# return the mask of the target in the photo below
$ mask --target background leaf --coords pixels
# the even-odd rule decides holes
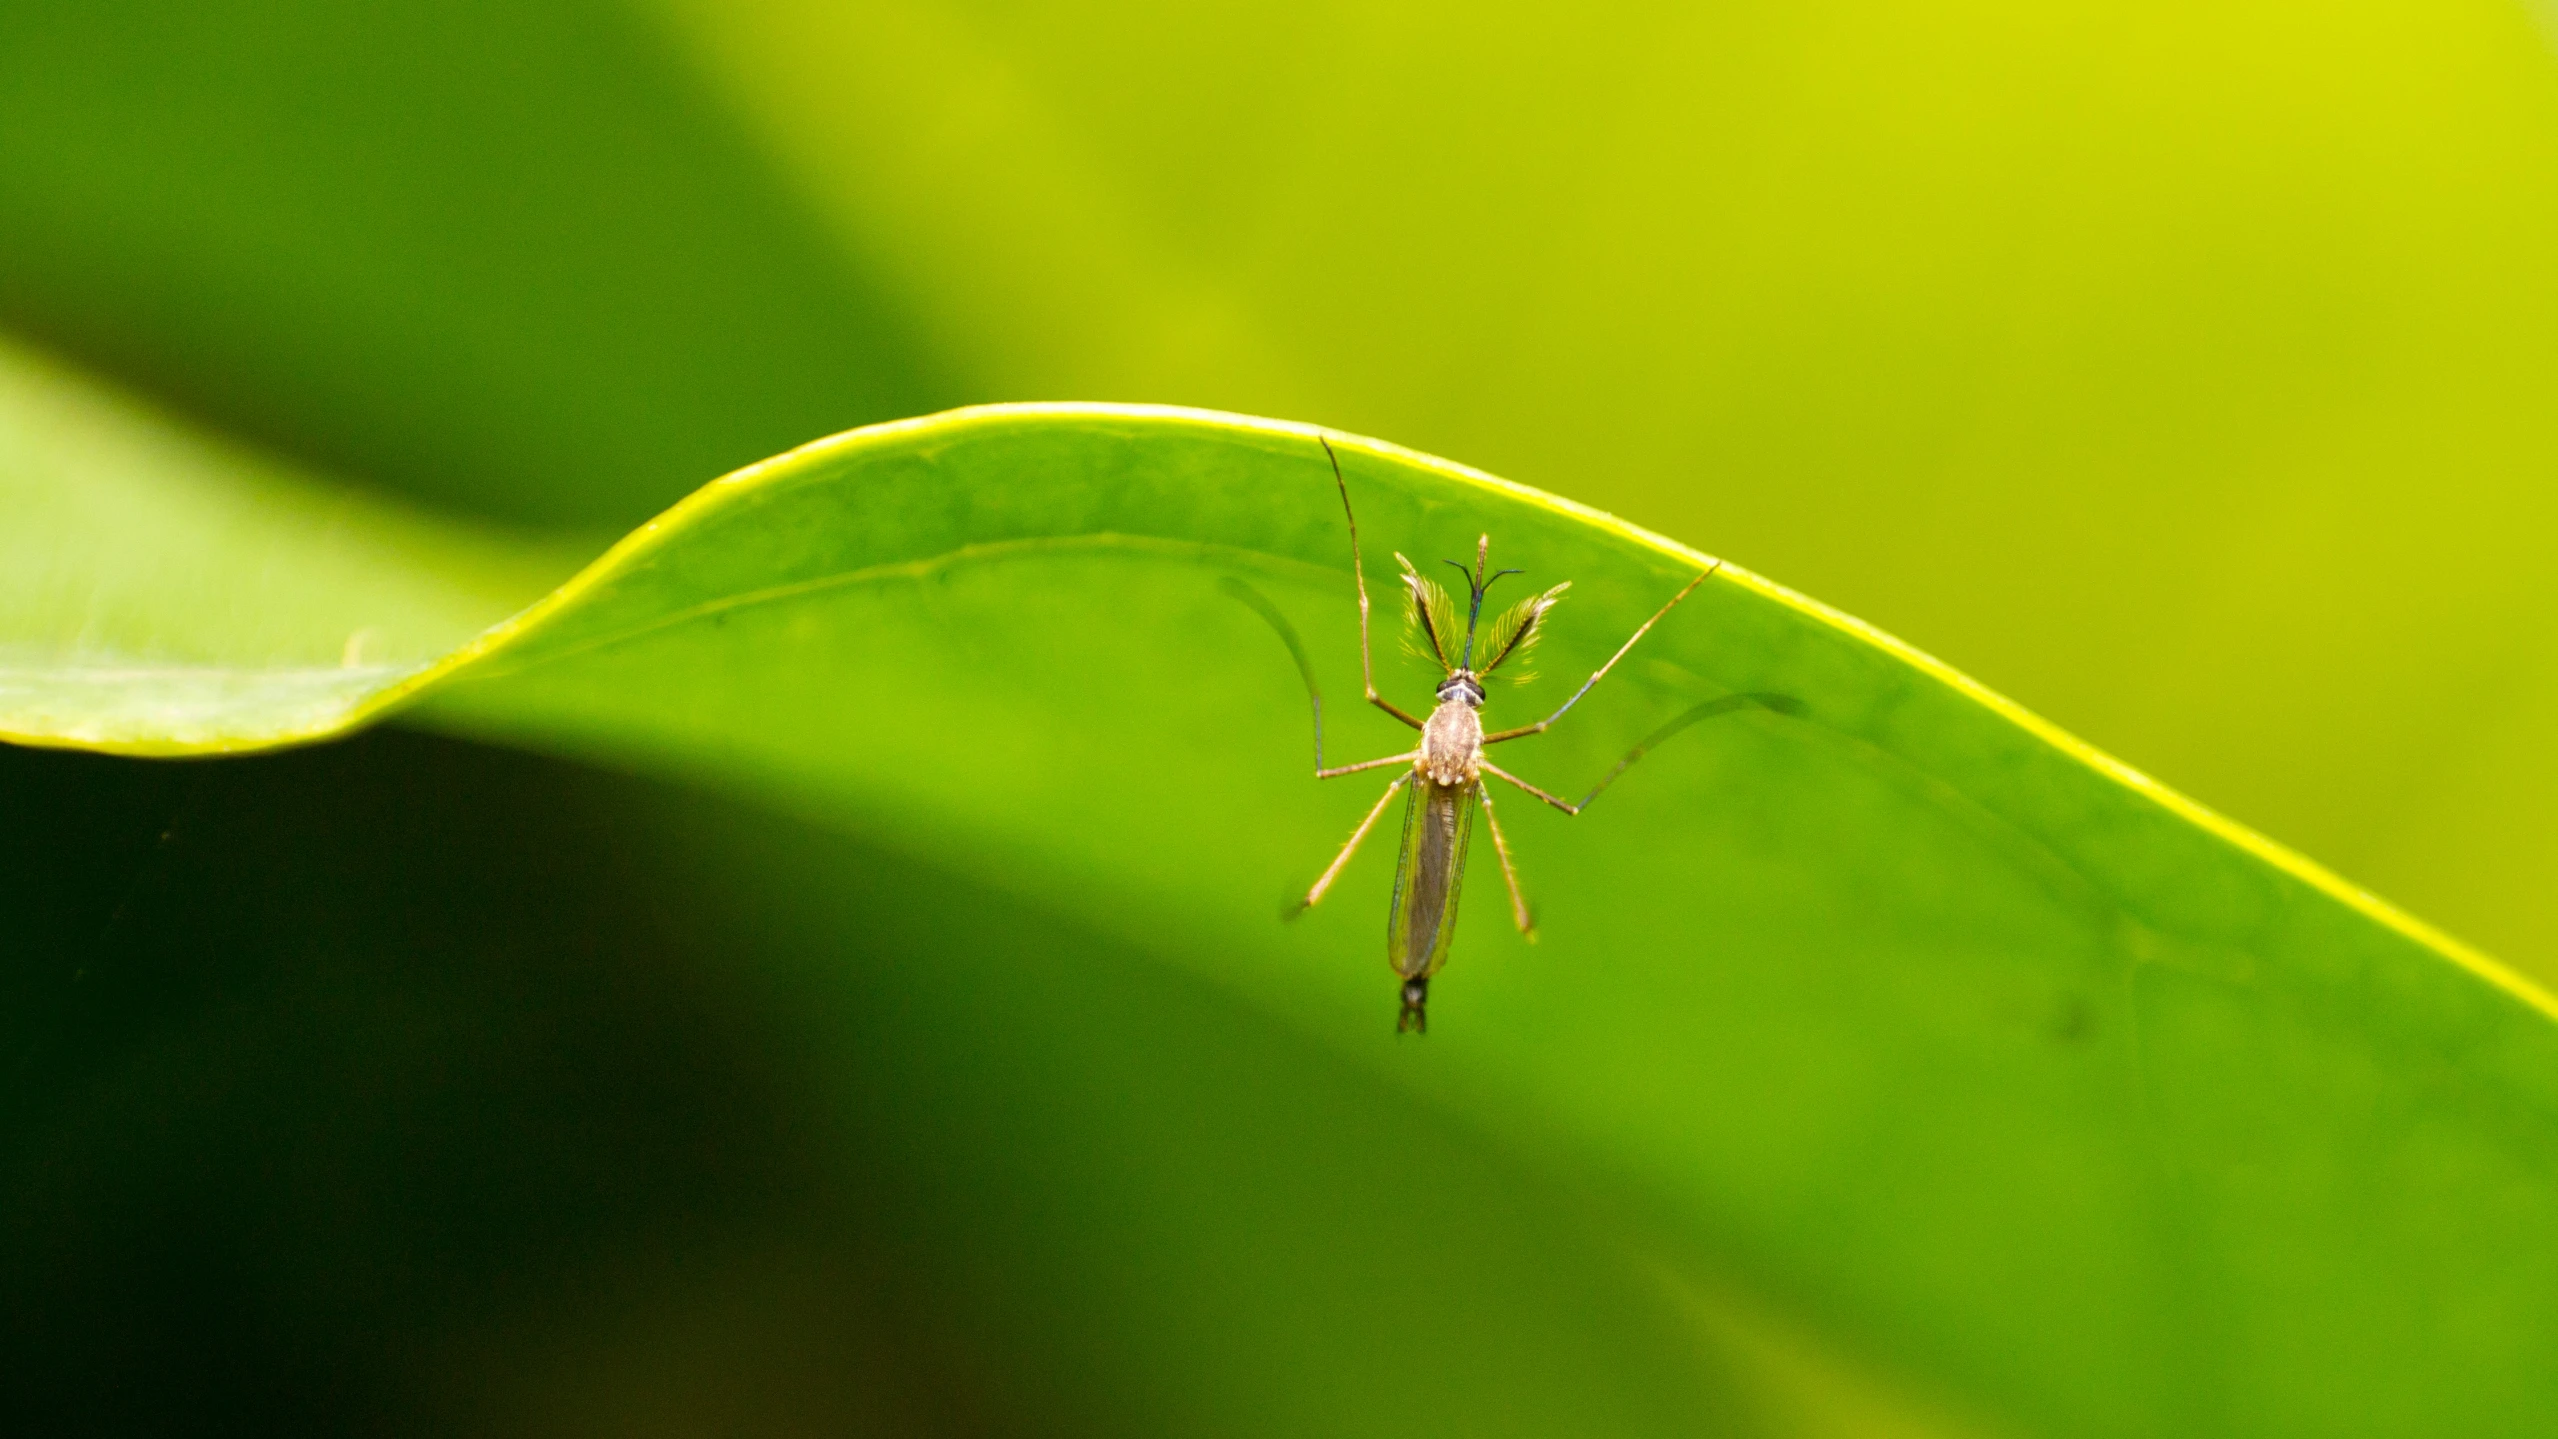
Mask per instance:
[[[575,572],[578,552],[351,493],[199,432],[27,351],[0,345],[0,716],[0,735],[25,741],[195,754],[339,732],[393,688]]]
[[[845,265],[650,29],[608,4],[396,4],[353,14],[309,0],[227,0],[203,7],[115,0],[107,4],[13,4],[0,36],[0,306],[17,332],[142,384],[229,432],[338,476],[511,521],[619,533],[718,473],[821,433],[957,401],[904,326],[896,300]]]

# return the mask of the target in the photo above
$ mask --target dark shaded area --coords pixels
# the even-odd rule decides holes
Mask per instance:
[[[555,1329],[665,1266],[834,1205],[829,1136],[809,1129],[806,1078],[770,1045],[770,1020],[715,966],[714,949],[619,836],[614,783],[556,765],[411,738],[384,735],[331,749],[247,762],[178,766],[0,749],[0,956],[9,1074],[0,1185],[0,1409],[41,1433],[350,1430],[448,1398],[431,1393],[418,1362],[478,1330]]]
[[[957,403],[959,391],[922,348],[893,294],[865,282],[672,54],[623,7],[564,0],[339,6],[315,0],[28,0],[0,9],[0,325],[32,337],[225,430],[338,475],[507,520],[624,529],[723,471],[828,432]]]
[[[24,1433],[1140,1433],[1683,1432],[1731,1404],[1689,1322],[1556,1198],[1377,1080],[1346,1069],[1221,994],[1032,909],[861,844],[695,793],[445,740],[384,731],[325,749],[180,765],[0,748],[0,1387],[0,1410]],[[1379,1205],[1401,1194],[1429,1196],[1421,1216],[1387,1224]]]

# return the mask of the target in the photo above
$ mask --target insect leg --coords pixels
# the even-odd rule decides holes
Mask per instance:
[[[1414,772],[1407,769],[1390,783],[1386,791],[1359,824],[1348,841],[1300,902],[1288,911],[1288,917],[1292,918],[1320,901],[1394,798],[1412,778]]]
[[[1419,752],[1415,751],[1347,765],[1317,770],[1314,776],[1319,779],[1326,779],[1400,763],[1407,765],[1419,757]]]
[[[1722,562],[1717,559],[1708,569],[1693,579],[1629,637],[1615,654],[1552,714],[1533,724],[1488,735],[1481,742],[1487,745],[1541,733],[1559,720],[1610,671],[1659,620],[1709,578],[1718,571]]]
[[[1414,758],[1413,752],[1339,767],[1327,766],[1324,755],[1322,699],[1311,666],[1294,628],[1272,602],[1252,585],[1232,575],[1221,580],[1220,589],[1254,610],[1275,630],[1297,665],[1308,692],[1314,735],[1315,773],[1317,778],[1335,777]]]
[[[1220,588],[1255,611],[1274,629],[1294,660],[1308,693],[1313,725],[1315,764],[1318,773],[1325,769],[1323,736],[1323,707],[1319,689],[1311,664],[1293,627],[1273,603],[1256,588],[1237,577],[1229,575],[1220,580]]]
[[[1783,695],[1735,694],[1704,702],[1673,718],[1640,741],[1583,796],[1576,808],[1585,808],[1611,783],[1649,750],[1696,722],[1736,710],[1756,706],[1784,714],[1799,714],[1803,708],[1799,702]]]
[[[1576,803],[1568,803],[1486,762],[1481,767],[1568,814],[1576,815],[1590,805],[1598,795],[1648,751],[1696,722],[1732,711],[1754,706],[1787,715],[1799,715],[1803,708],[1800,702],[1787,696],[1772,694],[1733,694],[1706,701],[1678,715],[1642,739]]]
[[[1364,582],[1355,518],[1338,459],[1327,438],[1318,436],[1335,474],[1337,486],[1344,504],[1353,554],[1353,569],[1359,607],[1363,679],[1367,701],[1416,730],[1423,727],[1423,722],[1383,697],[1374,684],[1370,642],[1370,603]]]
[[[1484,816],[1491,833],[1513,907],[1515,922],[1522,936],[1533,944],[1536,937],[1533,917],[1524,896],[1505,835],[1498,823],[1488,786],[1477,786],[1484,809]]]
[[[1581,806],[1562,799],[1535,786],[1487,762],[1481,762],[1482,771],[1505,781],[1519,788],[1528,794],[1560,810],[1568,815],[1576,815],[1581,811]]]

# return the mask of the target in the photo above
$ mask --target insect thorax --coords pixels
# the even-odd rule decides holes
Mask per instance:
[[[1469,692],[1449,693],[1455,679],[1441,687],[1443,697],[1423,726],[1420,753],[1414,766],[1436,784],[1454,786],[1476,780],[1481,758],[1483,729],[1475,707],[1482,702],[1479,686]]]

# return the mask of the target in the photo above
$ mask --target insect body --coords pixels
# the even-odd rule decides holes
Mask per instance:
[[[1546,615],[1569,588],[1568,582],[1525,598],[1484,625],[1482,610],[1490,586],[1516,570],[1488,573],[1488,536],[1480,538],[1472,570],[1452,560],[1470,591],[1461,641],[1457,630],[1455,606],[1447,593],[1398,554],[1416,646],[1443,667],[1436,705],[1426,719],[1414,717],[1376,690],[1369,641],[1369,610],[1354,515],[1337,457],[1325,441],[1348,521],[1360,615],[1363,675],[1367,701],[1420,732],[1418,749],[1336,768],[1322,763],[1321,699],[1306,671],[1314,714],[1318,779],[1399,766],[1394,779],[1298,906],[1300,911],[1321,899],[1400,791],[1407,795],[1403,831],[1387,935],[1388,961],[1402,981],[1397,1031],[1426,1032],[1428,981],[1445,964],[1452,943],[1472,822],[1478,806],[1492,835],[1519,930],[1533,941],[1535,928],[1484,778],[1495,777],[1568,814],[1576,815],[1651,745],[1733,700],[1710,701],[1649,736],[1577,802],[1566,801],[1504,771],[1484,757],[1487,746],[1543,732],[1564,716],[1660,619],[1718,569],[1720,561],[1695,577],[1648,620],[1559,709],[1533,724],[1486,734],[1479,713],[1487,698],[1486,681],[1506,663],[1524,658],[1541,635]],[[1253,597],[1296,652],[1299,647],[1275,612]]]

